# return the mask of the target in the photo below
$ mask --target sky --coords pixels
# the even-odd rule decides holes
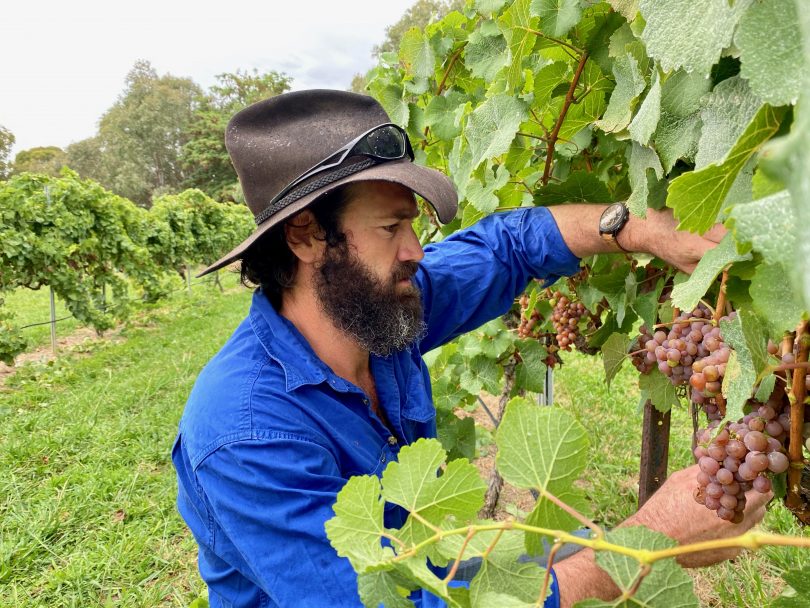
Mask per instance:
[[[107,0],[16,1],[6,3],[0,23],[0,123],[17,137],[13,154],[32,147],[54,145],[62,147],[95,134],[98,120],[123,91],[125,76],[139,58],[150,61],[159,74],[190,77],[205,89],[215,82],[214,75],[239,69],[284,72],[293,77],[293,89],[316,88],[348,89],[353,75],[372,68],[371,47],[383,41],[386,27],[395,23],[415,0],[345,0],[341,2],[318,0],[229,0],[221,3],[208,0],[118,2]]]

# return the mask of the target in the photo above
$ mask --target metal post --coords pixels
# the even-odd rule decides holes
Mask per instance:
[[[671,411],[662,414],[653,406],[651,402],[647,400],[644,410],[640,468],[638,505],[639,509],[665,481],[668,473],[668,458],[670,431]]]
[[[191,293],[192,288],[191,287],[191,273],[190,264],[186,263],[186,284],[188,293]]]
[[[554,391],[553,368],[547,366],[545,370],[544,383],[544,388],[542,393],[538,395],[538,405],[548,406],[552,405],[554,401]]]
[[[50,328],[52,348],[53,354],[57,353],[56,322],[55,303],[55,294],[52,286],[49,286],[50,312]],[[49,186],[45,184],[44,191],[48,207],[51,207],[51,199]]]

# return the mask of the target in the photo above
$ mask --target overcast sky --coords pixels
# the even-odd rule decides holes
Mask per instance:
[[[353,74],[372,68],[371,48],[383,40],[385,28],[398,20],[414,0],[291,0],[170,1],[144,0],[128,3],[107,0],[37,1],[12,0],[4,4],[0,26],[0,123],[16,136],[15,152],[35,146],[56,145],[62,147],[95,134],[97,121],[123,90],[125,76],[138,58],[150,61],[158,73],[189,77],[205,88],[213,84],[215,75],[240,69],[279,70],[293,77],[293,88],[348,88]]]

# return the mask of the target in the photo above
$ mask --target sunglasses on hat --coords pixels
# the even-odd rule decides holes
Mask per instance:
[[[357,137],[326,158],[320,161],[286,185],[270,202],[271,207],[286,196],[301,183],[318,174],[339,166],[349,157],[358,156],[363,156],[380,161],[400,160],[407,155],[413,162],[414,153],[405,130],[392,122],[376,126]]]

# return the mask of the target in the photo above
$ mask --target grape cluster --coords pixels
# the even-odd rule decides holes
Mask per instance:
[[[521,309],[521,316],[517,331],[519,338],[523,339],[528,338],[538,338],[536,326],[542,320],[540,313],[535,309],[528,313],[529,296],[524,294],[520,297],[519,302]]]
[[[771,488],[769,473],[778,474],[785,472],[790,464],[784,448],[790,428],[790,419],[788,409],[783,410],[784,399],[772,397],[766,403],[750,402],[752,409],[740,422],[727,424],[719,430],[717,420],[710,422],[707,428],[699,430],[697,436],[697,446],[694,451],[700,470],[697,477],[698,486],[693,493],[697,502],[716,512],[721,519],[737,523],[743,520],[743,510],[746,503],[745,492],[752,488],[761,493],[767,493]]]
[[[633,346],[633,351],[631,354],[631,360],[634,366],[641,374],[646,374],[652,371],[656,364],[657,360],[655,353],[648,350],[645,345],[653,339],[653,335],[645,325],[640,326],[640,334]]]
[[[579,322],[581,318],[587,311],[583,303],[573,301],[557,290],[550,301],[553,307],[552,316],[552,321],[556,334],[556,341],[561,349],[570,351],[572,346],[579,335]]]

